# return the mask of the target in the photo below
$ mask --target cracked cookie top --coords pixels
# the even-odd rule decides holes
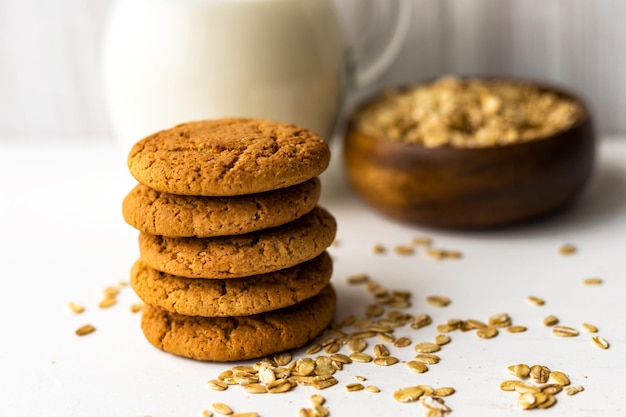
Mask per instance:
[[[230,196],[257,193],[282,188],[301,183],[322,173],[328,166],[330,159],[330,150],[322,138],[311,131],[295,125],[260,119],[229,118],[186,123],[153,134],[141,140],[134,145],[128,157],[128,164],[131,174],[141,183],[157,191],[183,195],[214,196]]]

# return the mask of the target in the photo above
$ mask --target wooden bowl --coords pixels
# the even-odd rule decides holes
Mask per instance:
[[[595,154],[595,136],[589,111],[583,100],[571,93],[552,87],[544,87],[580,103],[582,110],[580,117],[571,127],[549,137],[511,145],[483,148],[425,147],[421,145],[394,142],[382,137],[370,137],[356,130],[351,122],[348,127],[344,143],[344,163],[348,181],[356,194],[380,212],[392,218],[422,225],[442,228],[477,229],[508,225],[548,214],[571,202],[580,192],[591,173]]]

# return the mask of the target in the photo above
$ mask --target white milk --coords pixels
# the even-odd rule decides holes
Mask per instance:
[[[151,133],[183,122],[208,118],[239,116],[269,118],[299,124],[329,138],[337,118],[343,87],[344,50],[341,31],[331,0],[119,0],[112,9],[105,37],[103,63],[105,87],[114,133],[128,145]]]

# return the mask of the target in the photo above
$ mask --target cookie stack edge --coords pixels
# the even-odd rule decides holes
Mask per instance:
[[[146,304],[142,318],[142,329],[147,339],[158,348],[174,354],[201,360],[228,361],[257,358],[301,346],[321,332],[332,320],[336,306],[336,294],[329,283],[332,273],[332,262],[325,250],[334,240],[337,225],[331,214],[317,204],[320,193],[319,175],[329,165],[330,153],[324,140],[308,130],[293,125],[258,119],[220,119],[183,124],[147,137],[135,145],[129,155],[129,170],[140,183],[123,200],[123,214],[126,221],[140,231],[139,243],[141,257],[131,270],[131,285]]]

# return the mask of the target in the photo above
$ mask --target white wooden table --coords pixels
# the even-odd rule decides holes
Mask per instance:
[[[364,272],[389,289],[407,289],[413,293],[411,314],[428,313],[435,323],[418,331],[405,327],[395,330],[398,336],[407,335],[415,342],[434,340],[437,325],[453,318],[486,320],[495,313],[507,312],[516,324],[527,326],[527,332],[515,334],[502,330],[496,338],[484,341],[471,332],[451,332],[452,342],[438,353],[443,360],[424,374],[410,373],[403,362],[387,368],[370,364],[351,364],[336,374],[339,384],[322,392],[332,416],[380,416],[425,415],[419,403],[400,404],[391,397],[396,388],[418,384],[455,387],[456,393],[445,400],[455,416],[478,415],[484,416],[527,415],[516,407],[516,394],[499,390],[499,384],[510,377],[505,368],[514,363],[542,364],[567,373],[574,385],[584,385],[585,391],[575,396],[557,395],[558,403],[550,409],[531,412],[547,416],[626,416],[626,397],[622,392],[626,365],[625,308],[626,280],[626,140],[603,141],[595,174],[578,203],[558,216],[522,227],[486,232],[460,232],[429,230],[385,220],[353,198],[342,183],[339,154],[323,179],[325,188],[322,203],[337,216],[339,244],[330,249],[335,261],[334,283],[339,293],[338,320],[351,313],[361,317],[372,297],[362,288],[345,283],[348,276]],[[3,185],[0,207],[0,259],[2,267],[2,334],[0,346],[0,416],[144,416],[161,417],[198,416],[214,402],[226,402],[238,412],[255,411],[262,416],[298,416],[298,409],[309,406],[308,397],[317,391],[303,385],[286,394],[251,395],[236,385],[221,393],[209,390],[206,382],[233,365],[206,363],[178,358],[155,349],[144,338],[139,327],[140,316],[128,310],[138,300],[130,288],[122,288],[117,305],[107,310],[96,308],[105,287],[127,280],[128,271],[138,254],[135,231],[122,221],[120,202],[135,182],[125,168],[125,151],[105,143],[92,147],[43,145],[0,147],[0,175]],[[541,321],[550,313],[559,317],[562,324],[580,329],[582,322],[594,323],[612,346],[607,350],[596,349],[584,331],[576,338],[558,338]],[[435,247],[461,250],[463,259],[436,261],[420,251],[411,256],[399,256],[392,249],[418,236],[432,237]],[[356,375],[367,377],[366,384],[379,386],[381,393],[347,392],[343,386],[356,381]],[[424,302],[427,295],[445,295],[453,301],[447,308],[436,308]],[[87,322],[97,327],[96,333],[77,338],[73,331]],[[415,354],[412,347],[391,350],[402,362],[412,359]],[[566,258],[557,251],[566,242],[576,245],[579,252]],[[67,305],[71,300],[86,305],[82,315],[72,314]],[[582,279],[597,276],[603,278],[604,285],[585,286]],[[527,301],[529,295],[545,298],[545,306],[535,306]],[[386,255],[371,254],[375,243],[390,248]],[[294,351],[294,357],[304,357],[303,351]]]

